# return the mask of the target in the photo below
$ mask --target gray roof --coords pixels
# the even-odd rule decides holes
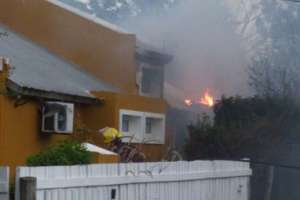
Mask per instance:
[[[68,62],[63,59],[32,43],[32,42],[13,32],[4,26],[0,24],[0,33],[4,32],[8,33],[7,36],[0,37],[0,56],[9,58],[13,69],[9,79],[20,88],[37,90],[47,92],[51,92],[60,94],[76,96],[88,98],[94,98],[88,91],[111,91],[115,92],[120,90],[96,78],[90,74],[84,71],[77,66]]]

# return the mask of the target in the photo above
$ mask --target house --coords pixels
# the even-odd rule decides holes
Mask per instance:
[[[135,35],[109,23],[81,12],[69,6],[54,0],[0,0],[0,54],[1,58],[0,87],[0,165],[8,165],[12,167],[24,164],[28,156],[36,153],[50,145],[58,141],[73,137],[87,140],[98,146],[103,146],[103,139],[97,130],[107,126],[118,128],[128,136],[134,136],[133,142],[139,144],[149,160],[156,161],[161,159],[166,149],[166,103],[163,97],[164,65],[171,61],[170,56],[144,42],[137,40]]]

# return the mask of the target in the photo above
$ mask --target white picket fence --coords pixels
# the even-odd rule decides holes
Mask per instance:
[[[0,167],[0,200],[8,200],[9,198],[9,168],[7,167]]]
[[[251,170],[248,163],[223,161],[194,161],[192,162],[180,161],[178,162],[140,163],[120,164],[109,164],[74,166],[42,167],[20,167],[17,169],[16,190],[16,200],[19,200],[19,177],[37,177],[37,200],[136,200],[249,200],[249,182],[251,174]]]

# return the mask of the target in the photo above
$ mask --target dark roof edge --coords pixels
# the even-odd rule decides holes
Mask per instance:
[[[74,95],[65,94],[56,92],[51,92],[38,89],[32,88],[23,87],[14,82],[10,80],[8,80],[7,84],[7,88],[18,95],[22,95],[30,97],[41,98],[52,100],[62,101],[69,102],[84,104],[99,104],[103,101],[102,100],[92,97],[86,97]]]
[[[139,61],[152,64],[155,65],[165,65],[169,63],[173,60],[173,56],[169,54],[168,54],[161,49],[159,49],[148,44],[142,41],[138,40],[137,39],[136,50],[136,57]]]
[[[141,52],[137,51],[135,55],[137,60],[141,62],[148,63],[152,65],[156,65],[163,66],[171,62],[173,58],[172,56],[160,54],[152,51],[147,51]]]

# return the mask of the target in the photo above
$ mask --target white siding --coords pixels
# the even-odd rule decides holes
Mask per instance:
[[[8,200],[9,198],[9,168],[7,167],[0,167],[0,200]]]
[[[116,199],[121,200],[215,200],[248,200],[249,186],[249,182],[251,171],[247,163],[223,161],[194,161],[192,162],[181,161],[177,162],[138,163],[122,164],[113,164],[74,166],[48,167],[19,167],[17,173],[17,177],[33,176],[37,178],[37,200],[100,200],[112,200],[111,196],[112,190],[116,190]],[[16,194],[17,200],[19,199],[18,190],[18,182],[16,188]]]

